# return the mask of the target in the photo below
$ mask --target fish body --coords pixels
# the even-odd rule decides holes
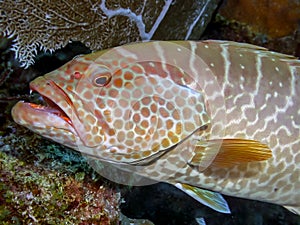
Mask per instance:
[[[300,61],[291,56],[273,52],[257,46],[226,41],[209,41],[198,42],[189,41],[173,42],[157,42],[141,43],[123,46],[78,57],[56,70],[31,82],[31,89],[40,93],[50,106],[46,107],[31,103],[19,102],[12,110],[12,115],[15,121],[44,136],[81,152],[86,155],[116,166],[121,171],[133,171],[138,175],[160,181],[169,182],[191,195],[198,195],[195,186],[233,196],[269,202],[282,205],[299,214],[300,198],[300,79]]]

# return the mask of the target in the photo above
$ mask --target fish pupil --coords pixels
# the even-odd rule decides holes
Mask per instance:
[[[107,85],[110,81],[111,80],[111,76],[109,75],[105,75],[107,74],[103,75],[102,75],[96,78],[95,79],[94,81],[97,86],[103,86]]]

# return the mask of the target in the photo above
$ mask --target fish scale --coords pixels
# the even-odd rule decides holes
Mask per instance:
[[[299,90],[300,62],[295,57],[269,51],[261,47],[234,42],[209,40],[200,42],[187,41],[142,43],[123,46],[78,57],[71,62],[41,78],[32,81],[31,88],[55,103],[66,116],[55,115],[41,106],[20,102],[11,110],[15,121],[44,136],[95,158],[103,160],[108,169],[113,165],[120,174],[125,173],[171,183],[199,201],[219,211],[228,212],[216,201],[211,204],[210,200],[216,198],[223,201],[219,196],[200,190],[203,188],[229,195],[280,204],[299,214],[300,196],[300,109]],[[272,152],[271,158],[267,150]]]
[[[214,72],[225,93],[226,101],[226,117],[227,121],[225,134],[222,138],[226,137],[259,140],[267,144],[274,153],[272,158],[264,162],[253,162],[246,165],[240,165],[229,169],[210,168],[200,175],[198,182],[206,188],[215,190],[230,195],[231,189],[235,190],[235,196],[245,197],[246,192],[248,198],[269,201],[295,206],[299,206],[300,200],[300,167],[299,163],[300,131],[299,99],[300,89],[299,85],[300,67],[300,62],[293,57],[267,51],[256,46],[230,43],[226,42],[204,42],[197,46],[196,54],[200,54]],[[218,55],[220,59],[210,57]],[[210,54],[205,54],[208,50]]]

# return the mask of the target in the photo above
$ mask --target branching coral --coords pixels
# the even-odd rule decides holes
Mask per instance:
[[[89,47],[93,50],[97,50],[140,40],[149,40],[160,25],[167,13],[176,16],[176,18],[169,16],[172,27],[169,22],[164,22],[164,26],[168,32],[167,37],[173,39],[182,39],[190,35],[190,31],[194,28],[198,21],[203,25],[199,18],[204,15],[205,21],[209,20],[210,16],[220,0],[199,0],[192,3],[187,3],[183,0],[174,1],[170,0],[103,0],[86,0],[82,1],[78,0],[51,1],[47,0],[43,1],[37,0],[0,0],[0,35],[15,38],[15,43],[12,48],[16,53],[16,58],[20,61],[21,65],[27,67],[34,62],[34,57],[38,50],[48,50],[52,51],[66,45],[70,40],[80,41]],[[173,37],[168,30],[177,25],[179,31],[174,29]],[[183,18],[177,18],[178,14]],[[158,38],[163,39],[163,37],[155,36]],[[212,4],[214,7],[207,7]],[[174,24],[175,19],[178,23]]]
[[[137,24],[130,16],[131,9],[124,5],[127,9],[120,9],[118,15],[115,10],[103,12],[106,8],[105,2],[97,1],[76,1],[72,0],[60,1],[31,1],[27,0],[13,1],[5,1],[0,1],[0,28],[5,36],[15,36],[16,40],[13,50],[16,52],[16,57],[19,59],[23,66],[27,66],[33,63],[33,59],[39,48],[42,50],[53,50],[65,45],[71,40],[77,40],[82,42],[92,49],[99,49],[107,46],[111,46],[141,39]],[[132,14],[143,12],[142,5],[137,2],[132,5],[137,5]],[[120,37],[117,40],[116,36]]]

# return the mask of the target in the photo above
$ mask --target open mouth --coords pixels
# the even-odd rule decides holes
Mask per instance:
[[[73,126],[72,121],[68,116],[65,111],[67,109],[64,109],[61,105],[62,102],[66,102],[69,106],[73,106],[72,102],[65,92],[63,91],[61,87],[51,80],[44,81],[42,86],[38,85],[36,85],[34,81],[30,84],[30,91],[31,95],[35,94],[36,98],[32,98],[39,100],[36,102],[32,102],[28,103],[30,107],[34,110],[47,113],[60,118],[72,126]]]
[[[39,129],[48,129],[51,127],[54,129],[58,129],[68,131],[75,133],[74,125],[72,121],[67,112],[74,109],[73,103],[63,89],[59,86],[53,81],[42,77],[40,77],[30,83],[30,102],[26,102],[22,101],[18,102],[12,109],[12,116],[15,121],[19,124],[25,126],[30,129],[34,130]]]
[[[44,96],[37,92],[33,90],[31,90],[31,95],[33,99],[33,101],[25,104],[27,104],[33,109],[37,111],[46,112],[54,115],[61,118],[62,119],[72,126],[73,126],[71,119],[69,118],[62,108],[61,108],[49,98],[45,96]]]
[[[30,102],[19,101],[11,110],[11,114],[15,122],[26,127],[34,132],[39,134],[42,136],[64,145],[72,148],[76,148],[79,138],[78,134],[71,119],[67,114],[69,109],[73,110],[73,105],[66,93],[62,89],[52,82],[49,83],[45,78],[38,78],[30,84],[31,95],[30,93]]]

